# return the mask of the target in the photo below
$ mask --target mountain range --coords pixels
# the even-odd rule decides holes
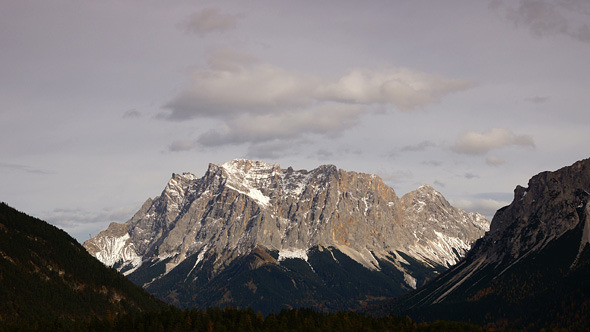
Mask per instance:
[[[497,211],[486,234],[474,242],[466,253],[458,241],[447,240],[467,234],[466,230],[486,228],[487,224],[480,216],[454,209],[432,187],[424,186],[399,198],[377,176],[339,170],[329,165],[310,171],[283,170],[277,165],[241,160],[211,166],[201,179],[189,174],[175,175],[160,196],[148,201],[128,223],[110,225],[97,240],[112,250],[96,251],[101,259],[115,267],[108,269],[64,231],[0,203],[0,330],[204,330],[214,328],[277,330],[297,326],[299,330],[357,330],[363,328],[418,330],[481,330],[477,325],[492,329],[555,330],[588,330],[590,322],[590,158],[552,172],[543,172],[529,179],[527,187],[516,186],[512,203]],[[194,232],[177,238],[179,248],[188,248],[204,237],[211,241],[193,251],[170,251],[175,224],[192,223]],[[310,310],[289,310],[263,316],[250,308],[255,308],[266,313],[295,306],[312,306],[318,309],[360,308],[364,312],[385,317],[372,318],[351,312],[322,313]],[[115,268],[162,299],[188,307],[226,306],[226,309],[182,310],[171,308],[122,276]],[[143,239],[147,254],[139,250],[141,244],[132,240],[140,233],[158,239],[152,245]],[[397,243],[385,242],[376,230],[395,230]],[[296,225],[286,228],[278,215]],[[272,242],[272,234],[278,234],[281,241]],[[289,202],[291,190],[295,190],[296,198]],[[314,221],[317,226],[298,229]],[[251,307],[242,311],[228,306]],[[391,301],[391,293],[403,294]],[[247,219],[243,211],[252,211]],[[196,209],[205,205],[204,213]]]
[[[462,211],[451,206],[439,192],[426,185],[400,197],[376,175],[341,170],[332,165],[324,165],[310,171],[283,169],[277,164],[238,159],[220,165],[210,164],[204,176],[200,178],[190,173],[174,174],[160,195],[153,199],[148,199],[134,216],[126,223],[112,223],[108,228],[84,243],[84,247],[104,264],[113,267],[156,296],[175,306],[202,308],[217,306],[251,307],[266,313],[290,307],[311,307],[331,311],[358,308],[372,301],[400,295],[418,287],[460,261],[471,247],[489,228],[489,221],[481,215]]]

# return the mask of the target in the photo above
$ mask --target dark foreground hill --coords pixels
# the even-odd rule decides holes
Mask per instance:
[[[542,328],[564,328],[570,330],[586,330],[590,328],[590,158],[553,172],[543,172],[530,179],[527,188],[516,186],[513,203],[497,211],[491,223],[490,231],[481,239],[477,241],[464,260],[425,286],[392,303],[384,311],[405,314],[419,320],[445,319],[466,321],[501,328],[521,328],[535,330]]]
[[[92,256],[75,240],[65,232],[45,222],[15,210],[4,203],[0,203],[0,330],[5,326],[19,327],[24,330],[52,326],[75,326],[93,321],[112,321],[117,315],[164,310],[167,306],[130,282],[115,270],[106,267]]]

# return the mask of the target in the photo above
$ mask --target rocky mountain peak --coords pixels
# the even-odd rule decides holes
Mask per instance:
[[[578,161],[569,167],[565,167],[553,172],[542,172],[532,177],[529,181],[527,187],[517,186],[514,191],[515,195],[510,205],[497,211],[490,226],[490,234],[484,240],[478,250],[487,252],[488,260],[501,260],[509,257],[516,259],[542,249],[549,243],[575,227],[579,224],[580,218],[576,208],[584,206],[588,201],[590,186],[590,159]]]
[[[404,276],[407,287],[416,287],[416,278],[408,267],[408,256],[431,269],[445,268],[457,262],[474,241],[487,230],[486,218],[454,208],[430,186],[424,186],[400,199],[378,176],[342,170],[333,165],[324,165],[310,171],[305,170],[283,169],[277,164],[237,159],[217,165],[211,163],[204,177],[198,178],[190,173],[174,174],[161,195],[145,203],[132,219],[124,224],[127,230],[127,234],[121,234],[119,226],[113,226],[85,243],[89,251],[110,265],[114,260],[121,271],[131,276],[143,265],[145,269],[159,262],[165,262],[162,270],[145,283],[164,277],[187,259],[195,259],[194,270],[202,268],[204,261],[208,261],[213,275],[219,274],[234,260],[252,253],[255,248],[278,252],[277,264],[284,261],[281,257],[296,257],[306,261],[307,253],[313,248],[334,248],[370,271],[380,271],[384,260],[393,265]]]

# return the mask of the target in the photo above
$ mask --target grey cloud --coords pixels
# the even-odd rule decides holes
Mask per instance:
[[[464,176],[466,179],[470,179],[479,178],[479,176],[475,174],[468,172],[464,174]]]
[[[25,165],[19,164],[8,163],[0,162],[0,168],[28,173],[33,174],[55,174],[55,172],[50,170],[41,169]]]
[[[270,114],[244,114],[227,120],[221,130],[212,130],[200,136],[198,142],[205,146],[217,146],[229,144],[258,143],[280,139],[280,140],[300,138],[307,134],[315,134],[325,136],[332,136],[339,135],[342,131],[355,125],[362,111],[359,107],[352,105],[326,105],[314,109],[296,110]]]
[[[430,141],[422,141],[422,142],[412,145],[408,145],[401,148],[401,151],[408,152],[417,152],[426,150],[428,148],[437,146],[436,145],[436,144]]]
[[[547,102],[549,99],[549,97],[543,96],[537,96],[533,97],[527,98],[525,100],[532,103],[537,104],[541,104]]]
[[[195,140],[176,140],[171,143],[168,147],[168,151],[173,152],[186,151],[191,150],[198,146],[198,142]]]
[[[451,202],[452,205],[469,212],[475,212],[480,213],[488,218],[492,218],[496,211],[501,208],[509,204],[509,202],[504,201],[500,201],[490,198],[484,199],[480,199],[466,200],[455,200]]]
[[[506,161],[496,156],[488,156],[486,159],[486,163],[491,166],[496,166],[496,167],[501,165]]]
[[[396,170],[394,171],[378,171],[377,173],[381,178],[384,182],[395,182],[401,180],[407,180],[413,177],[413,173],[409,170]]]
[[[217,118],[223,118],[232,117],[238,113],[264,114],[277,110],[311,105],[313,101],[310,97],[318,83],[318,78],[313,76],[290,72],[276,66],[265,64],[243,67],[243,63],[224,56],[221,66],[226,67],[231,67],[232,70],[211,69],[194,73],[191,86],[163,107],[171,111],[167,118],[173,120],[185,120],[201,116]]]
[[[207,8],[192,14],[183,22],[179,25],[188,33],[194,33],[202,36],[214,32],[222,32],[234,29],[236,28],[239,15],[234,15],[222,13],[217,9],[213,8]]]
[[[442,165],[442,162],[433,160],[428,160],[430,161],[425,161],[421,163],[424,165],[430,166],[437,167]]]
[[[435,180],[433,184],[438,187],[443,187],[443,189],[446,185],[446,184],[440,181],[436,180]]]
[[[359,156],[363,154],[363,149],[357,149],[346,146],[342,146],[329,149],[323,148],[318,150],[314,153],[310,155],[310,158],[318,158],[322,160],[332,160],[341,158],[345,156]]]
[[[330,151],[325,149],[321,149],[317,151],[316,154],[318,156],[322,159],[325,159],[330,158],[334,155],[333,151]]]
[[[487,200],[485,199],[490,199],[501,202],[509,202],[513,200],[514,194],[511,192],[485,192],[481,193],[478,193],[473,195],[474,198]]]
[[[517,135],[508,129],[500,128],[494,128],[486,132],[480,133],[471,131],[460,136],[451,148],[455,152],[464,154],[479,155],[485,154],[491,150],[510,146],[535,147],[532,137],[527,135]]]
[[[283,140],[273,140],[273,141],[254,144],[251,144],[248,149],[246,155],[247,158],[258,159],[268,159],[275,160],[283,156],[288,155],[297,144],[296,142],[291,142]]]
[[[257,59],[250,55],[238,52],[228,48],[220,48],[214,50],[211,54],[208,59],[208,64],[211,69],[218,71],[233,72],[237,72],[246,68],[247,67],[257,63]]]
[[[140,112],[134,109],[124,112],[122,117],[128,119],[136,118],[140,118],[142,115]]]
[[[356,125],[361,115],[371,111],[373,105],[390,104],[402,110],[422,108],[428,104],[439,102],[444,95],[471,87],[470,83],[463,80],[450,79],[404,69],[379,71],[359,68],[336,80],[288,70],[269,64],[260,64],[252,57],[225,49],[215,51],[209,60],[209,67],[194,73],[190,86],[163,107],[169,112],[160,116],[170,120],[182,121],[200,117],[219,119],[222,123],[221,129],[211,131],[200,136],[197,141],[204,146],[216,146],[228,144],[253,143],[299,137],[305,134],[316,134],[324,136],[334,136]],[[413,148],[426,148],[431,143],[427,143]]]
[[[364,105],[381,104],[392,104],[403,110],[420,108],[432,103],[439,102],[444,95],[469,88],[472,84],[464,80],[450,79],[413,71],[406,69],[377,71],[369,69],[356,69],[336,81],[310,74],[294,72],[269,64],[255,64],[254,58],[227,50],[221,50],[209,59],[209,68],[193,74],[191,85],[164,107],[172,112],[167,116],[171,119],[182,120],[200,116],[222,117],[239,112],[266,113],[281,108],[300,107],[329,102]]]
[[[510,2],[499,0],[495,0],[490,3],[490,7],[499,12],[508,20],[518,26],[522,25],[528,27],[533,35],[540,37],[559,34],[568,36],[576,40],[584,42],[590,42],[590,29],[587,23],[590,19],[590,3],[584,0],[565,0],[553,1],[531,0],[521,0],[517,2]]]
[[[43,216],[43,219],[61,228],[81,241],[81,239],[86,239],[103,229],[111,222],[124,222],[130,219],[138,207],[136,206],[129,206],[116,209],[105,209],[98,211],[89,211],[81,209],[57,208]]]

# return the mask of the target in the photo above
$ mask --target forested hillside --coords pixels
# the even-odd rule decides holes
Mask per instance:
[[[63,231],[41,220],[31,217],[12,208],[4,203],[0,203],[0,324],[34,328],[40,324],[56,324],[56,326],[74,326],[96,320],[113,321],[118,314],[165,310],[167,306],[130,282],[116,271],[106,267],[92,256],[74,239]]]

